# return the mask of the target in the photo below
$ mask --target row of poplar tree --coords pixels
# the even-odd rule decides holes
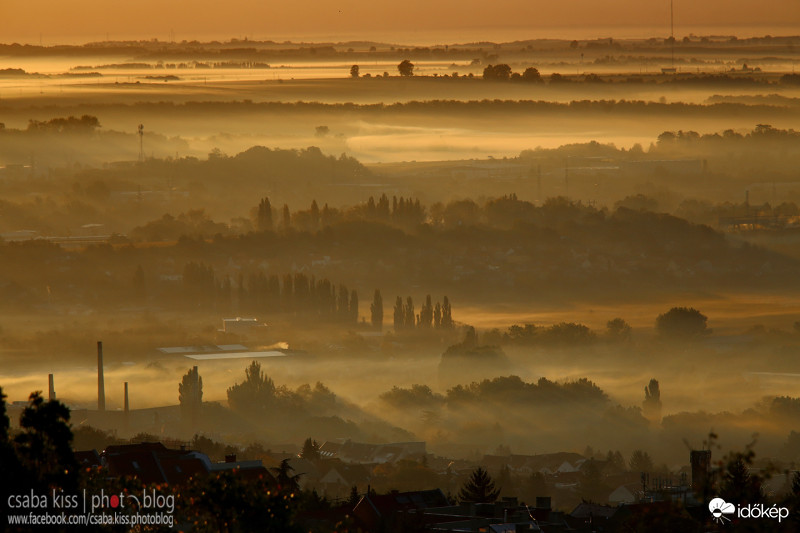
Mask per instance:
[[[359,298],[356,290],[351,290],[344,284],[335,285],[328,279],[297,273],[280,276],[259,270],[251,273],[246,277],[240,273],[235,291],[240,312],[311,314],[330,322],[357,323],[359,319]],[[195,306],[216,308],[222,311],[229,310],[233,297],[234,289],[229,277],[217,278],[212,267],[200,262],[189,262],[184,267],[183,282],[187,295]],[[417,314],[411,296],[404,300],[398,295],[394,309],[394,328],[396,332],[418,328],[436,328],[451,329],[453,324],[451,305],[447,296],[433,306],[431,295],[427,295],[425,302]],[[375,290],[370,307],[370,323],[377,330],[381,330],[383,325],[383,301],[380,290]]]
[[[452,317],[452,312],[450,303],[448,297],[444,296],[442,303],[438,302],[433,307],[431,296],[427,295],[426,300],[418,313],[415,313],[413,299],[409,296],[404,302],[401,297],[397,297],[394,308],[394,327],[395,331],[407,330],[417,328],[433,328],[452,329],[454,325]]]

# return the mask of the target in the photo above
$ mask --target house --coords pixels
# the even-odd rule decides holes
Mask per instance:
[[[348,463],[373,464],[393,463],[399,460],[410,458],[416,459],[426,455],[426,442],[409,442],[378,444],[357,443],[347,439],[338,439],[334,441],[326,441],[320,448],[320,457],[328,459],[339,459],[343,462]]]
[[[336,461],[331,463],[330,466],[324,474],[320,476],[316,484],[317,487],[322,493],[331,498],[344,498],[349,494],[353,486],[366,487],[370,480],[370,472],[368,468],[360,464],[347,464]]]
[[[76,461],[77,461],[81,468],[87,468],[100,467],[102,466],[101,459],[99,453],[95,450],[88,451],[77,451],[74,453]]]
[[[581,522],[588,524],[594,524],[598,522],[604,522],[613,517],[620,507],[604,505],[586,502],[581,502],[569,515],[574,521]]]
[[[424,523],[422,511],[429,508],[449,506],[449,502],[440,489],[422,491],[398,492],[382,495],[368,494],[362,497],[354,509],[353,514],[361,527],[368,532],[390,530],[402,524],[412,524],[420,525]]]
[[[223,327],[221,331],[227,334],[231,334],[243,337],[258,331],[266,329],[267,325],[259,322],[256,318],[247,318],[237,317],[235,318],[223,318]]]
[[[638,499],[636,495],[637,494],[636,485],[632,484],[619,486],[609,494],[608,502],[612,504],[627,504],[636,502]]]
[[[157,483],[180,484],[186,483],[192,477],[229,471],[236,471],[249,478],[266,477],[273,479],[260,461],[237,461],[235,455],[226,456],[225,463],[212,463],[206,454],[195,451],[182,449],[171,449],[158,442],[108,446],[100,455],[101,468],[106,469],[110,477],[136,477],[144,484]],[[80,452],[82,457],[91,458],[84,452]]]

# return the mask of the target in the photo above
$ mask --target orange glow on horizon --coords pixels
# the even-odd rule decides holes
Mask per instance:
[[[617,36],[663,36],[669,33],[669,1],[645,2],[629,0],[613,0],[601,3],[594,0],[499,0],[492,2],[441,0],[434,3],[412,0],[402,3],[365,2],[361,0],[322,0],[291,3],[263,3],[246,0],[231,0],[222,11],[219,3],[208,0],[174,0],[168,1],[144,0],[134,3],[109,2],[105,0],[77,0],[68,3],[51,0],[6,0],[1,10],[0,33],[4,42],[45,43],[97,41],[107,39],[167,39],[173,33],[177,40],[247,36],[258,40],[324,36],[333,40],[358,38],[399,41],[405,34],[411,41],[441,33],[455,40],[466,41],[504,35],[539,37],[590,38],[613,36],[609,31],[618,30]],[[766,0],[756,3],[749,0],[710,0],[692,3],[675,0],[675,33],[680,36],[704,28],[735,34],[751,34],[754,29],[785,35],[795,33],[800,21],[800,4],[795,0]]]

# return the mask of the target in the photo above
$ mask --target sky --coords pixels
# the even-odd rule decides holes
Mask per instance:
[[[577,38],[669,36],[669,0],[406,0],[401,2],[350,0],[297,0],[293,2],[254,0],[75,0],[0,0],[0,41],[36,44],[78,43],[111,39],[219,39],[240,38],[281,40],[322,39],[340,41],[363,38],[384,41],[435,44],[437,38],[451,42],[549,37]],[[785,35],[800,33],[800,0],[674,0],[676,37],[690,34]]]

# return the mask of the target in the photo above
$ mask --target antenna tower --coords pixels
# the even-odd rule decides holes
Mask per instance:
[[[673,0],[670,0],[670,11],[671,33],[671,39],[670,37],[671,45],[671,67],[674,68],[674,47],[675,43],[674,32],[674,21],[673,4]]]

